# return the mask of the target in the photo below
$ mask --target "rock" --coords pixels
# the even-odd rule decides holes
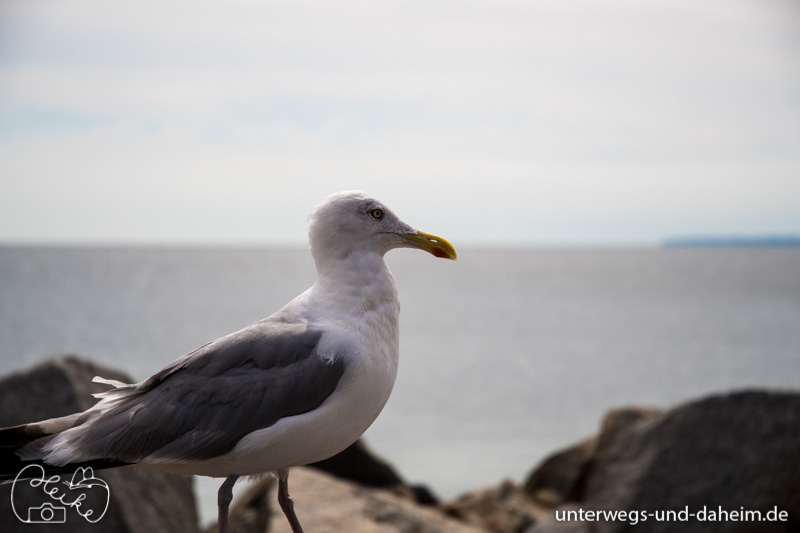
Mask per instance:
[[[547,510],[535,503],[522,488],[512,481],[505,481],[498,486],[475,492],[462,496],[457,499],[442,506],[443,511],[448,515],[491,532],[496,533],[518,533],[524,531],[535,522],[547,516]]]
[[[658,419],[664,415],[664,411],[660,409],[633,406],[610,410],[604,417],[595,450],[591,461],[596,462],[605,458],[606,454],[621,441],[627,438],[633,432],[639,429],[644,425]]]
[[[423,485],[408,485],[392,466],[368,447],[362,438],[340,453],[328,459],[308,465],[343,479],[353,481],[365,486],[385,489],[404,497],[410,498],[422,505],[434,505],[438,504],[438,499],[429,488]]]
[[[289,488],[295,503],[295,510],[304,529],[316,533],[466,533],[484,533],[482,529],[451,519],[431,508],[418,505],[412,501],[387,491],[363,486],[308,467],[296,467],[291,470]],[[251,523],[250,529],[230,529],[239,533],[289,533],[290,529],[287,521],[277,504],[277,483],[270,479],[266,479],[251,489],[241,502],[237,502],[231,510],[231,524]],[[241,518],[243,512],[247,517]]]
[[[597,439],[589,460],[585,465],[570,491],[565,494],[565,502],[578,502],[584,499],[584,493],[587,480],[591,478],[592,473],[597,464],[602,463],[612,449],[620,443],[625,441],[632,433],[649,424],[663,416],[664,412],[658,409],[634,406],[611,410],[605,416],[603,420],[600,433]]]
[[[576,490],[592,458],[597,446],[598,437],[592,437],[564,450],[559,451],[547,458],[531,472],[525,482],[524,489],[526,494],[538,503],[545,506],[552,507],[568,502]]]
[[[628,407],[610,411],[604,418],[600,434],[587,439],[552,455],[545,460],[529,474],[524,486],[525,492],[541,505],[552,507],[581,500],[585,482],[594,464],[603,459],[611,448],[635,428],[656,418],[662,414],[660,410],[638,407]]]
[[[328,459],[307,465],[343,479],[356,482],[364,486],[386,489],[414,500],[418,503],[429,505],[436,504],[437,500],[430,490],[423,486],[409,486],[388,462],[373,452],[366,444],[363,439],[361,439],[340,453]]]
[[[109,488],[108,508],[103,518],[94,524],[81,517],[74,508],[66,508],[64,524],[27,524],[16,519],[11,506],[11,484],[0,485],[0,514],[3,518],[3,531],[33,533],[40,531],[51,533],[93,531],[145,532],[166,531],[194,532],[198,530],[196,512],[191,478],[170,475],[157,470],[139,467],[125,467],[94,472],[94,476],[106,482]],[[4,427],[66,415],[87,409],[97,401],[90,394],[106,390],[108,386],[90,382],[97,375],[126,382],[132,381],[125,374],[70,356],[53,359],[38,365],[27,371],[9,376],[0,381],[0,427]],[[31,488],[27,482],[19,482],[15,494],[15,505],[23,513],[50,501],[57,506],[61,505],[44,494],[42,488]],[[101,489],[88,489],[89,502]],[[95,517],[103,511],[101,506]],[[68,478],[62,475],[62,482]]]
[[[578,507],[583,510],[625,510],[639,512],[638,524],[631,526],[630,520],[558,521],[555,514],[531,529],[531,533],[576,532],[619,532],[634,529],[640,533],[678,531],[691,533],[712,530],[718,532],[800,532],[800,394],[776,392],[742,392],[714,397],[681,406],[662,415],[639,417],[639,423],[629,424],[613,438],[600,438],[595,456],[583,479]],[[719,513],[719,509],[727,512],[757,511],[765,521],[770,511],[785,511],[787,520],[772,522],[724,518],[709,522],[688,515],[683,521],[677,513]],[[671,520],[658,520],[659,515],[664,519],[668,510],[673,512]],[[641,512],[651,513],[643,522]]]
[[[350,480],[366,486],[385,488],[404,484],[403,480],[392,467],[383,459],[379,457],[367,447],[363,440],[359,440],[340,453],[328,459],[308,465],[340,478]]]
[[[413,499],[420,505],[436,505],[439,503],[439,499],[427,485],[421,484],[410,485],[410,487]]]

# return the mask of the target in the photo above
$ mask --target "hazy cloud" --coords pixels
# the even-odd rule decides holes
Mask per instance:
[[[339,189],[362,188],[382,197],[413,224],[471,242],[647,242],[675,233],[800,232],[800,80],[797,9],[787,2],[452,2],[142,2],[121,5],[93,0],[54,2],[14,0],[0,5],[0,156],[3,160],[0,235],[1,240],[37,240],[302,242],[305,214],[323,195]]]

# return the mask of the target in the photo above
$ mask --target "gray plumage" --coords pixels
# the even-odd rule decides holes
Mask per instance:
[[[424,250],[438,257],[456,260],[456,251],[445,239],[419,231],[402,221],[381,202],[356,190],[331,195],[318,205],[310,217],[309,244],[319,274],[316,284],[271,316],[189,353],[137,385],[94,378],[116,388],[97,395],[102,400],[86,412],[0,430],[1,479],[11,479],[23,462],[36,462],[58,472],[82,465],[104,468],[133,463],[154,466],[173,472],[226,478],[218,493],[219,531],[225,533],[233,485],[240,476],[272,472],[279,477],[279,503],[295,533],[302,533],[287,488],[289,468],[329,458],[355,442],[377,417],[390,395],[396,377],[399,354],[399,307],[395,282],[382,257],[391,249],[409,247]]]
[[[227,453],[248,433],[271,426],[282,418],[307,412],[319,406],[335,389],[344,371],[344,357],[324,358],[315,351],[322,333],[298,323],[286,323],[272,316],[208,344],[181,358],[138,385],[125,385],[103,395],[120,404],[103,411],[88,411],[76,420],[74,435],[63,434],[64,442],[88,457],[99,457],[133,463],[148,457],[151,462],[181,462],[205,460]],[[42,447],[50,440],[43,439],[21,453],[22,458],[40,456]]]

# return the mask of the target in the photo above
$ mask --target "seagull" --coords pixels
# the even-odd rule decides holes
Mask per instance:
[[[358,190],[330,194],[313,211],[309,219],[309,248],[318,272],[315,284],[267,318],[213,341],[180,358],[138,384],[127,384],[98,377],[93,380],[114,387],[95,396],[101,400],[89,410],[64,417],[0,429],[1,479],[11,479],[27,464],[39,464],[55,474],[83,467],[106,468],[133,464],[159,468],[172,473],[225,478],[218,492],[218,532],[226,533],[233,486],[240,477],[271,474],[279,480],[278,501],[294,533],[303,533],[288,488],[289,468],[330,458],[356,441],[378,416],[391,394],[397,373],[399,352],[399,306],[395,281],[384,260],[384,253],[396,248],[418,248],[440,258],[456,260],[456,251],[447,240],[412,228],[378,200]]]

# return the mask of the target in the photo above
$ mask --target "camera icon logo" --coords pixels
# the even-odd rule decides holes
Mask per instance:
[[[45,503],[38,507],[30,507],[28,510],[28,518],[27,523],[66,523],[66,509],[63,507],[58,507],[54,506],[50,503]]]
[[[17,474],[11,488],[11,505],[14,515],[23,523],[45,524],[54,523],[66,523],[67,508],[72,507],[76,513],[91,523],[95,523],[102,519],[108,509],[110,498],[109,486],[101,479],[95,477],[91,467],[79,467],[68,481],[62,481],[59,475],[48,476],[43,466],[35,463],[26,466]],[[39,506],[31,505],[31,502],[39,502],[48,497],[52,500]],[[56,501],[64,506],[53,505]]]

